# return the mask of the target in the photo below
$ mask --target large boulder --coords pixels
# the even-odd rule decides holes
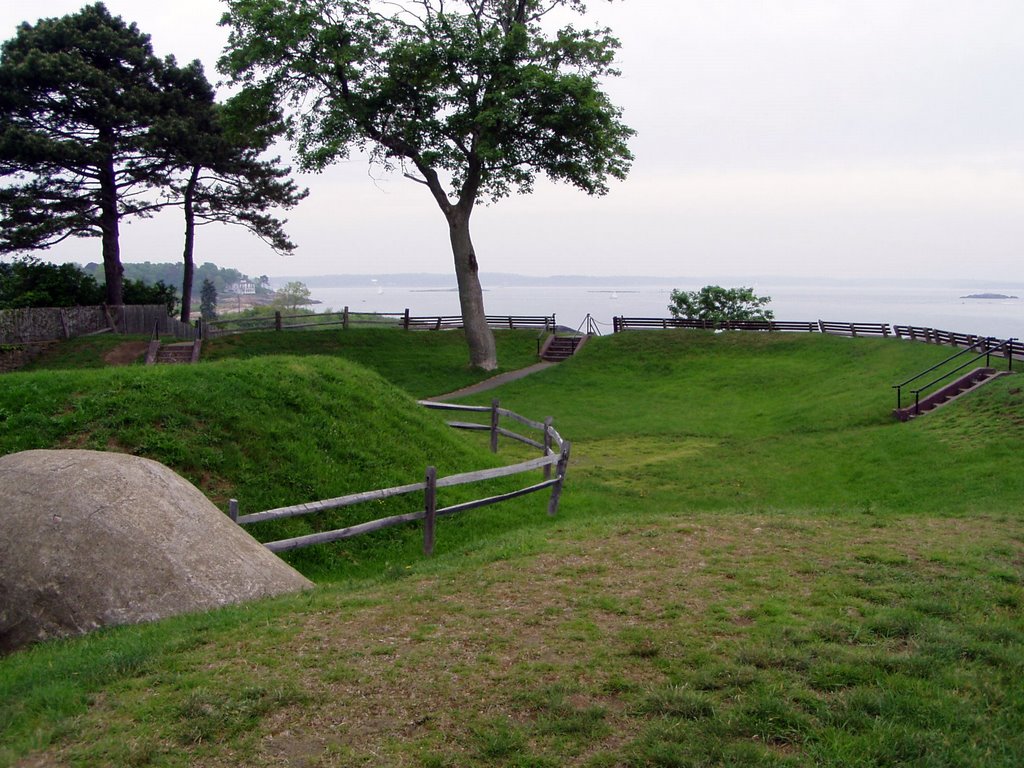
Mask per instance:
[[[123,454],[76,450],[34,450],[0,457],[0,653],[37,641],[88,632],[104,626],[141,622],[311,588],[311,582],[275,556],[215,507],[198,489],[166,467],[154,461]]]

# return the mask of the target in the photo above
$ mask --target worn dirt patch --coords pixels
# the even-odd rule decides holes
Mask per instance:
[[[106,364],[114,366],[134,364],[146,353],[148,346],[147,342],[143,341],[127,341],[118,345],[104,354],[103,359]]]
[[[810,631],[831,616],[814,612],[832,573],[908,568],[899,578],[943,576],[941,559],[955,562],[971,555],[970,550],[1021,535],[1019,526],[986,519],[907,519],[873,528],[857,520],[704,515],[687,518],[647,518],[606,528],[583,540],[553,535],[545,552],[486,563],[477,568],[426,574],[351,593],[331,587],[309,597],[308,607],[245,633],[216,637],[216,660],[200,654],[180,668],[185,677],[195,673],[190,664],[204,664],[204,685],[237,697],[237,679],[269,691],[291,686],[307,698],[269,710],[253,733],[233,746],[244,750],[245,764],[256,766],[393,766],[397,768],[513,763],[487,757],[509,739],[538,760],[553,753],[567,766],[610,765],[609,754],[622,758],[653,722],[642,703],[663,689],[686,688],[677,676],[706,665],[708,680],[732,680],[757,673],[734,658],[737,647],[746,651],[751,664],[778,665],[774,648],[739,644],[739,639],[779,616],[795,628]],[[142,731],[131,723],[137,702],[128,686],[93,705],[83,721],[99,730],[123,721],[127,740]],[[238,765],[234,748],[208,752],[192,743],[189,757],[209,766]],[[31,766],[74,764],[75,746],[63,743],[46,751],[53,762],[22,763]],[[172,686],[158,685],[148,695],[176,701]],[[151,750],[164,749],[156,736],[148,736]],[[588,716],[599,724],[592,733],[585,730]],[[854,605],[833,605],[845,617]]]

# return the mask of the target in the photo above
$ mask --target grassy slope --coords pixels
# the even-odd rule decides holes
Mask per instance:
[[[394,384],[421,398],[453,391],[493,375],[468,368],[464,335],[459,331],[405,333],[393,330],[354,329],[347,331],[291,331],[282,339],[281,334],[270,332],[249,333],[217,338],[204,344],[203,359],[209,361],[279,354],[284,348],[291,355],[327,355],[343,357],[375,370]],[[499,372],[524,367],[537,361],[538,334],[533,331],[495,331],[500,366]]]
[[[293,357],[279,356],[178,367],[160,366],[12,374],[5,378],[0,398],[0,453],[54,447],[118,450],[152,458],[173,467],[224,509],[229,498],[238,498],[243,513],[339,496],[354,492],[418,482],[428,464],[436,466],[441,476],[495,464],[495,459],[479,445],[445,426],[440,415],[417,406],[411,397],[361,366],[323,356]],[[415,557],[416,546],[410,537],[384,533],[372,539],[360,539],[344,550],[317,548],[291,553],[286,558],[316,579],[341,579],[379,571],[380,559]],[[417,501],[402,498],[351,508],[315,518],[297,518],[250,529],[260,539],[269,540],[329,529],[415,508]],[[461,488],[444,494],[445,503],[465,496]],[[367,562],[362,553],[368,548],[374,554]]]
[[[596,484],[602,490],[639,488],[659,502],[704,510],[808,510],[820,515],[851,511],[950,514],[988,511],[995,500],[1024,496],[1017,449],[1022,433],[1018,417],[1021,398],[1005,394],[1016,386],[1012,378],[991,385],[980,402],[1002,396],[1003,412],[989,408],[983,425],[978,423],[971,405],[946,410],[910,424],[897,424],[889,415],[896,402],[890,385],[948,356],[948,349],[891,341],[796,335],[622,334],[589,345],[587,355],[537,378],[507,385],[501,396],[526,412],[558,413],[560,429],[578,441],[577,460],[601,475]]]
[[[272,332],[254,332],[215,338],[204,343],[202,359],[205,363],[228,359],[246,359],[284,354],[296,356],[329,356],[353,361],[378,372],[392,383],[419,397],[444,394],[494,375],[469,368],[464,338],[460,331],[406,333],[392,329],[354,329],[347,331],[333,330]],[[125,341],[146,342],[149,338],[101,335],[74,339],[64,343],[35,362],[27,371],[79,369],[107,367],[103,357],[124,345]],[[536,362],[538,334],[534,331],[499,331],[495,333],[501,367],[498,372],[524,367]],[[145,349],[139,351],[137,362],[142,363]]]
[[[491,538],[454,538],[439,558],[396,562],[387,548],[373,566],[395,583],[320,589],[317,593],[40,647],[0,662],[0,700],[19,703],[0,711],[0,721],[18,752],[35,743],[46,758],[74,764],[640,766],[729,765],[1017,765],[1024,750],[1024,545],[1018,448],[1024,433],[1024,397],[1012,377],[919,422],[898,426],[887,419],[892,399],[888,384],[939,359],[946,351],[922,345],[814,337],[656,333],[622,335],[590,344],[578,359],[500,390],[503,403],[530,416],[555,415],[561,432],[574,441],[574,461],[560,519],[505,514]]]

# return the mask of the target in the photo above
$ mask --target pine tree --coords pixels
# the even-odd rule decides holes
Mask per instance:
[[[122,303],[122,271],[119,241],[120,221],[127,216],[146,216],[158,208],[144,192],[166,182],[166,160],[152,145],[150,128],[163,106],[165,63],[153,55],[149,36],[109,13],[101,2],[65,17],[42,19],[35,25],[23,22],[14,38],[4,43],[0,57],[0,241],[0,252],[45,249],[70,237],[101,237],[107,303]]]
[[[208,279],[204,279],[201,289],[201,298],[200,311],[202,319],[208,321],[216,318],[216,310],[218,297],[217,290],[212,281]]]

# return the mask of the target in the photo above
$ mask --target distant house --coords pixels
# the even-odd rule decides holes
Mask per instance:
[[[246,278],[227,286],[226,292],[241,295],[254,295],[256,292],[256,284]]]

